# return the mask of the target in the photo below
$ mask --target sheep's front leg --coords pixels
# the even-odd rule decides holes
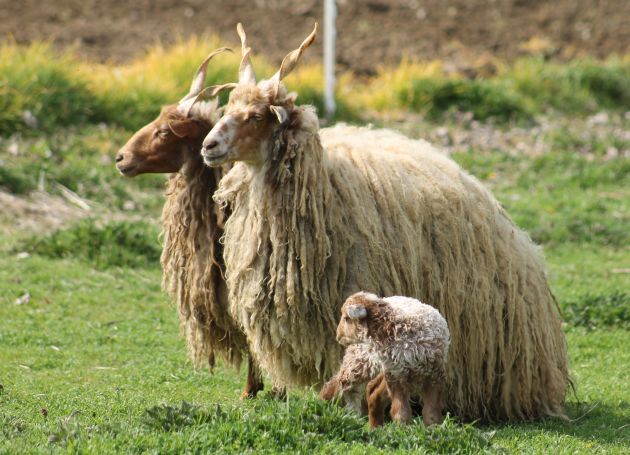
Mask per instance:
[[[366,385],[366,399],[367,403],[369,424],[371,428],[374,428],[383,425],[384,419],[384,412],[389,400],[389,395],[386,382],[383,374],[380,374]]]
[[[433,382],[428,380],[423,384],[422,394],[423,404],[422,413],[424,425],[428,426],[442,423],[444,419],[442,412],[444,405],[444,394],[442,385]]]
[[[264,386],[261,374],[256,364],[251,356],[249,356],[248,361],[248,372],[246,385],[241,395],[241,399],[251,398],[255,398],[258,392],[263,390]]]
[[[391,407],[390,414],[393,421],[403,424],[410,423],[412,416],[412,412],[409,401],[409,397],[401,385],[396,379],[386,376],[385,378],[391,399]]]

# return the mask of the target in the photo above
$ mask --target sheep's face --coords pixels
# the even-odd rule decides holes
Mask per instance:
[[[204,161],[208,166],[217,167],[227,162],[244,161],[258,166],[266,162],[269,142],[277,128],[288,121],[293,109],[295,95],[286,95],[286,90],[281,82],[296,66],[304,50],[313,43],[317,30],[317,23],[311,33],[298,48],[287,54],[283,60],[279,70],[270,79],[261,81],[257,84],[250,56],[251,52],[242,24],[238,23],[237,29],[241,42],[242,59],[239,69],[239,83],[217,86],[213,91],[214,96],[224,88],[234,88],[223,116],[203,140],[202,154]]]
[[[223,116],[207,135],[202,144],[202,154],[204,161],[208,166],[216,167],[228,162],[242,161],[252,164],[259,165],[265,162],[269,141],[277,127],[287,119],[286,107],[279,106],[270,101],[271,96],[266,86],[267,81],[263,81],[257,86],[239,84],[230,95],[230,99]]]
[[[337,328],[336,337],[338,342],[345,346],[365,342],[368,334],[367,321],[368,312],[365,306],[350,299],[348,299],[341,308],[341,318]]]
[[[177,105],[164,106],[158,117],[135,133],[116,155],[116,167],[122,175],[130,177],[146,173],[167,173],[178,172],[186,160],[198,157],[198,151],[202,139],[211,126],[204,121],[185,117],[177,111]]]

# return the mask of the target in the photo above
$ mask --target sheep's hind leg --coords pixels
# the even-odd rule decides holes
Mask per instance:
[[[403,424],[409,423],[412,417],[412,413],[409,401],[409,397],[399,382],[386,377],[387,388],[391,397],[391,407],[390,414],[393,421]]]
[[[255,398],[258,392],[263,390],[264,386],[261,373],[255,362],[251,356],[249,356],[248,361],[248,372],[246,385],[241,395],[241,399]]]
[[[208,365],[210,373],[211,373],[214,371],[215,363],[215,356],[214,351],[210,351],[208,355]]]
[[[444,419],[442,412],[444,405],[444,394],[442,385],[426,380],[423,386],[422,393],[423,404],[422,413],[424,425],[428,426],[442,423]]]
[[[380,374],[366,385],[366,396],[368,411],[369,424],[371,428],[382,426],[384,421],[384,412],[389,400],[389,395],[386,382],[383,374]]]
[[[270,393],[273,399],[282,401],[286,400],[287,396],[287,390],[286,386],[273,386]]]

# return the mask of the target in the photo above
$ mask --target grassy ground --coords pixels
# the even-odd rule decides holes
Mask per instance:
[[[152,116],[168,94],[183,92],[202,45],[157,51],[135,66],[116,69],[98,68],[86,76],[86,68],[45,56],[38,46],[22,54],[15,48],[4,48],[0,64],[0,90],[13,92],[0,116],[0,186],[20,200],[30,200],[32,191],[43,191],[64,202],[65,187],[82,197],[92,209],[65,220],[57,232],[21,229],[20,219],[34,214],[4,206],[0,225],[0,453],[60,452],[259,453],[384,453],[429,452],[626,453],[630,444],[630,393],[628,389],[630,309],[630,136],[630,119],[621,109],[628,78],[616,70],[628,60],[553,67],[531,59],[479,83],[466,79],[441,87],[439,64],[403,66],[396,72],[384,72],[354,95],[367,110],[388,105],[392,112],[409,107],[416,98],[395,94],[411,80],[433,80],[431,91],[420,83],[418,93],[434,93],[417,105],[424,118],[379,115],[368,120],[443,144],[460,164],[487,183],[512,215],[543,246],[549,265],[551,283],[565,316],[572,375],[578,392],[568,397],[569,422],[556,420],[514,425],[464,425],[450,419],[443,425],[427,432],[418,420],[406,429],[391,425],[370,433],[365,421],[317,400],[312,391],[294,391],[287,401],[274,401],[265,393],[255,402],[238,401],[244,375],[219,366],[213,374],[194,369],[186,357],[184,341],[179,334],[176,311],[160,289],[157,227],[164,177],[151,175],[127,181],[116,174],[111,160],[132,129]],[[521,87],[515,106],[527,114],[525,120],[515,120],[505,108],[494,123],[479,123],[484,114],[459,115],[470,103],[491,108],[486,95],[494,93],[483,84]],[[473,87],[480,97],[447,102],[437,117],[430,111],[444,93],[464,93]],[[76,98],[54,110],[45,109],[41,96],[63,96],[64,90],[75,91]],[[304,70],[293,82],[300,93],[316,85],[317,74]],[[570,101],[544,101],[538,90],[548,85]],[[158,82],[157,71],[165,66],[178,82]],[[35,129],[24,120],[24,110],[30,110],[39,122]],[[525,70],[534,67],[542,77],[537,79]],[[37,73],[21,83],[18,75]],[[176,66],[177,55],[187,64]]]

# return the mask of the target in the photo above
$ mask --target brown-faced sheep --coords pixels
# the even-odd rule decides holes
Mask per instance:
[[[442,422],[443,388],[446,377],[446,365],[449,342],[449,331],[446,321],[435,308],[408,297],[397,296],[382,298],[370,293],[360,292],[349,297],[341,308],[341,318],[337,330],[337,340],[343,345],[359,344],[367,348],[367,352],[360,351],[364,356],[369,370],[374,370],[374,365],[378,366],[386,384],[388,397],[391,401],[391,416],[394,421],[408,423],[411,418],[410,396],[421,396],[423,403],[422,415],[425,426]],[[374,396],[374,386],[369,386],[367,398],[368,413],[371,425],[375,426],[383,420],[383,399],[378,395]],[[350,372],[338,373],[342,376],[352,376],[356,366]],[[359,381],[364,383],[364,376],[359,376]]]
[[[518,229],[490,192],[454,162],[423,141],[411,140],[393,132],[338,126],[320,137],[317,117],[312,107],[295,105],[296,96],[288,93],[281,82],[313,40],[314,32],[300,47],[286,56],[279,71],[270,79],[255,83],[252,70],[241,71],[242,78],[233,90],[223,116],[204,140],[202,154],[211,167],[237,162],[221,181],[214,198],[232,211],[225,225],[224,252],[231,315],[244,327],[251,353],[276,384],[299,385],[320,383],[334,374],[343,355],[335,337],[336,319],[342,298],[362,289],[382,295],[408,295],[433,304],[448,321],[451,335],[447,376],[447,410],[463,419],[516,420],[562,414],[568,379],[566,346],[558,309],[548,285],[542,256],[527,234]]]
[[[146,173],[170,173],[162,216],[163,252],[161,258],[163,270],[163,286],[177,302],[181,325],[186,338],[190,356],[197,365],[206,358],[213,367],[215,352],[237,367],[248,348],[243,332],[228,314],[227,293],[223,273],[222,247],[219,242],[225,215],[212,200],[212,195],[227,167],[211,169],[203,165],[199,152],[202,140],[219,117],[217,100],[194,103],[202,89],[208,63],[217,52],[213,52],[201,65],[197,71],[189,92],[178,104],[165,106],[158,117],[135,133],[121,149],[116,158],[116,165],[121,174],[131,177]],[[250,357],[248,376],[243,396],[252,396],[262,389],[261,375]]]

